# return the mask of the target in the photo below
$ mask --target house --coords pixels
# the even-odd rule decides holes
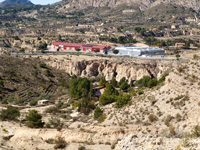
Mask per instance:
[[[94,96],[99,97],[104,93],[105,89],[105,87],[101,86],[103,87],[97,87],[93,88]]]
[[[38,103],[38,105],[45,105],[49,104],[49,100],[39,100]]]
[[[179,25],[171,25],[171,29],[175,29],[179,28]]]
[[[175,47],[181,47],[185,46],[185,43],[177,43],[176,42]]]
[[[76,43],[72,43],[56,42],[52,42],[52,48],[57,50],[58,49],[60,51],[77,51],[75,50],[80,49],[80,51],[84,52],[88,52],[92,53],[96,50],[99,50],[100,53],[105,53],[107,50],[107,52],[110,51],[111,47],[106,45],[98,45],[92,44]]]

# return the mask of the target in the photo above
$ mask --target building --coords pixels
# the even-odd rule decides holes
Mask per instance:
[[[175,47],[184,47],[185,45],[185,43],[177,43],[176,42]]]
[[[56,42],[52,42],[52,48],[60,51],[74,51],[78,49],[80,49],[80,51],[85,52],[94,52],[94,50],[99,50],[100,53],[105,53],[107,50],[107,52],[110,51],[111,47],[106,45],[102,45],[88,44],[76,43],[72,43]]]
[[[123,46],[121,47],[117,47],[114,49],[118,50],[119,50],[119,51],[118,55],[122,55],[135,56],[150,55],[164,55],[165,53],[165,51],[163,49],[157,48],[141,47],[129,46]]]
[[[93,89],[94,92],[94,96],[99,97],[104,93],[105,89],[105,87],[97,87]]]
[[[39,100],[38,103],[38,105],[47,105],[49,102],[49,100]]]

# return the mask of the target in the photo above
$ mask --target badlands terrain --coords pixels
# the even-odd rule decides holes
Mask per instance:
[[[197,50],[183,53],[182,57],[189,58],[189,61],[172,60],[174,61],[147,60],[122,57],[124,58],[115,57],[111,58],[105,57],[96,57],[69,55],[33,56],[30,58],[23,58],[26,56],[20,56],[17,59],[31,59],[43,62],[50,68],[54,69],[53,75],[58,75],[55,71],[60,72],[64,72],[68,75],[76,75],[80,77],[86,77],[92,80],[95,78],[104,76],[107,81],[112,80],[113,75],[118,82],[124,76],[129,82],[141,79],[144,76],[152,76],[158,79],[165,73],[169,73],[164,82],[151,88],[142,88],[144,94],[133,93],[130,101],[123,108],[115,108],[115,102],[104,106],[100,105],[98,101],[95,101],[95,105],[100,107],[103,111],[103,118],[101,121],[94,120],[94,110],[88,114],[80,113],[74,105],[69,102],[73,99],[67,93],[59,94],[51,99],[52,103],[44,106],[29,106],[29,104],[18,105],[12,104],[14,106],[19,108],[21,114],[17,121],[0,121],[0,149],[29,150],[50,150],[55,149],[59,142],[65,145],[62,149],[71,150],[109,150],[113,149],[118,150],[175,150],[200,149],[200,129],[199,125],[200,105],[199,97],[200,87],[200,81],[199,77],[200,65],[199,61],[200,54]],[[24,123],[25,116],[33,109],[37,110],[42,115],[42,119],[45,124],[55,121],[54,124],[58,122],[60,126],[49,127],[47,126],[38,129],[28,128]],[[6,104],[1,104],[0,109],[6,109]],[[46,78],[44,73],[40,78]],[[66,76],[65,79],[71,79]],[[13,57],[13,61],[15,58],[12,56],[5,57]]]

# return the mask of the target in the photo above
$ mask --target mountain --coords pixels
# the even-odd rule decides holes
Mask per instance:
[[[35,5],[29,0],[6,0],[0,3],[0,7],[6,7],[4,6],[8,7],[7,6],[13,7],[17,6],[30,5]]]
[[[142,10],[153,7],[158,5],[167,4],[183,6],[189,8],[191,8],[197,11],[200,10],[200,1],[198,0],[162,0],[70,0],[72,1],[65,0],[65,1],[63,0],[63,2],[67,2],[69,6],[83,9],[89,7],[89,6],[94,7],[108,7],[113,8],[123,4],[125,4],[128,6],[137,6]]]

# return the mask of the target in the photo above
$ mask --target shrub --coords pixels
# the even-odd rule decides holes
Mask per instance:
[[[164,82],[166,78],[169,74],[170,73],[164,73],[166,74],[162,74],[164,75],[160,78],[158,82],[160,83]]]
[[[104,110],[102,110],[98,107],[97,106],[94,112],[94,119],[97,120],[101,115],[102,117],[103,111]]]
[[[67,144],[64,138],[59,136],[55,141],[56,146],[55,144],[54,148],[57,149],[64,149],[67,145]]]
[[[45,63],[41,63],[38,65],[42,68],[46,68],[46,64]]]
[[[196,138],[200,137],[200,126],[198,124],[196,127],[195,125],[192,135],[192,137],[196,137]]]
[[[49,107],[45,110],[46,113],[50,113],[55,114],[59,112],[59,109],[57,107],[53,106]]]
[[[77,149],[80,150],[85,150],[87,149],[83,146],[81,146]]]
[[[105,114],[104,116],[103,114],[98,120],[99,123],[105,122],[104,121],[106,118]]]
[[[29,104],[30,106],[34,106],[37,105],[37,100],[31,100]]]
[[[171,121],[174,117],[173,117],[170,115],[169,115],[165,118],[164,123],[166,126],[169,126]]]
[[[128,103],[130,100],[130,95],[128,94],[124,94],[124,96],[122,92],[118,97],[117,95],[117,101],[115,106],[116,108],[120,108],[127,104],[128,104]]]
[[[51,117],[51,119],[49,119],[48,126],[49,124],[49,128],[56,128],[59,129],[57,128],[62,129],[64,124],[60,121],[62,120],[56,119],[58,118]]]
[[[154,79],[152,79],[148,82],[147,87],[151,88],[157,85],[157,81],[154,77]]]
[[[27,126],[31,128],[40,128],[44,126],[44,122],[42,122],[42,115],[37,112],[39,111],[35,110],[31,110],[30,112],[29,110],[29,113],[26,117],[26,122],[27,120],[26,125]]]
[[[7,109],[2,110],[0,115],[0,119],[4,121],[8,120],[12,120],[16,121],[17,119],[20,115],[20,113],[18,109],[14,107],[10,106],[8,106]]]
[[[118,54],[119,52],[119,50],[113,50],[114,55],[115,54]]]
[[[140,95],[144,94],[144,91],[138,91],[139,96]]]
[[[151,80],[150,77],[146,76],[144,76],[144,77],[136,82],[135,85],[140,86],[148,87],[147,86],[149,81]]]
[[[125,81],[120,85],[120,89],[124,91],[128,90],[129,86],[130,87],[128,83]]]
[[[153,115],[155,114],[150,114],[148,118],[150,122],[154,122],[158,120],[157,116]]]
[[[174,129],[172,122],[169,127],[169,129],[170,135],[174,136],[176,134],[175,131],[175,127]]]
[[[0,79],[0,88],[3,88],[4,87],[4,83],[3,80]]]

